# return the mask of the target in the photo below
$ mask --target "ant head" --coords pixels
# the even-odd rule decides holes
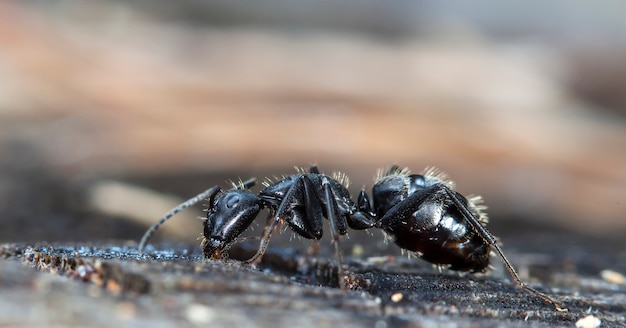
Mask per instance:
[[[202,246],[205,257],[219,258],[222,249],[234,241],[240,234],[244,232],[253,221],[260,211],[262,207],[261,200],[254,194],[248,190],[234,190],[226,191],[210,197],[210,207],[207,213],[207,219],[204,226],[204,237]]]

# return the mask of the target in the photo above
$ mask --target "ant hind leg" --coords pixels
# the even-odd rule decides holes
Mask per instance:
[[[560,312],[567,312],[567,308],[560,308],[561,303],[548,295],[537,290],[527,285],[519,276],[517,272],[507,258],[498,244],[496,239],[482,224],[461,200],[457,197],[456,193],[446,186],[444,185],[439,185],[439,189],[444,190],[454,204],[459,210],[463,216],[472,227],[483,239],[489,245],[494,249],[501,259],[510,275],[520,287],[522,289],[551,304]]]

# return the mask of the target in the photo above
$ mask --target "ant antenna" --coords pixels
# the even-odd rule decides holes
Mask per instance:
[[[249,179],[244,181],[240,181],[235,187],[235,189],[239,190],[244,189],[248,189],[252,187],[256,184],[256,178],[251,178]]]
[[[199,202],[208,198],[212,199],[221,189],[219,186],[214,186],[195,196],[182,203],[167,213],[156,223],[149,228],[144,234],[138,246],[139,253],[143,253],[143,251],[148,242],[161,225],[174,216],[187,208],[196,204]],[[255,177],[239,183],[233,188],[238,190],[247,189],[255,185],[256,181]]]

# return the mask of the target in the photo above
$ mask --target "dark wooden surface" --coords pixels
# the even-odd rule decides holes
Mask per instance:
[[[1,246],[0,277],[0,324],[11,326],[131,326],[170,327],[202,326],[273,327],[277,326],[328,327],[573,327],[576,321],[589,314],[601,319],[603,327],[624,327],[626,308],[626,285],[602,279],[600,272],[607,269],[625,272],[626,253],[615,252],[612,245],[565,235],[546,235],[514,237],[507,242],[510,258],[531,285],[556,297],[570,310],[565,313],[555,311],[553,307],[516,288],[502,269],[499,261],[494,259],[494,271],[486,275],[460,275],[450,272],[438,272],[420,260],[389,256],[363,257],[347,256],[346,265],[350,290],[343,292],[337,288],[335,261],[324,254],[330,246],[321,243],[322,255],[312,256],[295,241],[291,247],[273,246],[257,269],[245,266],[235,259],[211,261],[202,259],[196,246],[184,244],[170,244],[149,246],[147,255],[138,255],[135,242],[119,242],[88,244],[5,244]],[[245,242],[230,249],[231,258],[247,258],[253,253],[256,242]],[[535,239],[530,247],[525,242]]]

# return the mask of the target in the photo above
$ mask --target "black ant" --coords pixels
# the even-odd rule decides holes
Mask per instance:
[[[558,311],[568,311],[559,307],[559,302],[531,287],[523,282],[500,248],[495,237],[485,228],[487,218],[480,196],[466,197],[454,191],[454,184],[443,173],[431,168],[420,175],[412,174],[406,169],[400,169],[395,165],[384,171],[380,170],[372,190],[372,203],[363,189],[359,195],[356,203],[350,198],[347,176],[340,174],[330,176],[320,173],[316,166],[311,166],[310,171],[299,169],[297,174],[284,177],[277,181],[268,180],[264,184],[265,188],[257,195],[248,190],[255,184],[254,178],[234,185],[232,189],[225,191],[218,186],[213,187],[180,205],[168,213],[145,233],[139,245],[140,253],[161,224],[184,209],[208,198],[209,204],[201,245],[205,258],[221,259],[223,250],[236,241],[237,237],[246,230],[263,208],[268,207],[270,211],[257,253],[244,263],[249,264],[258,263],[265,252],[275,226],[279,223],[286,223],[296,233],[304,238],[319,240],[323,234],[323,216],[330,220],[330,228],[338,263],[339,285],[345,287],[338,236],[347,234],[347,228],[358,230],[379,228],[400,247],[431,263],[456,271],[485,272],[489,265],[489,258],[492,248],[499,255],[509,273],[521,288],[555,306]]]

